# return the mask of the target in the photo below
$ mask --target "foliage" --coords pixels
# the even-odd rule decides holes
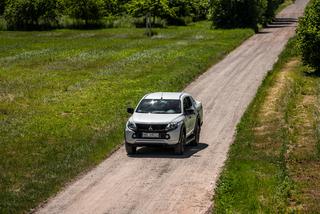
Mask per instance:
[[[126,4],[131,0],[104,0],[104,5],[106,16],[112,15],[116,16],[125,14],[127,13],[126,6]]]
[[[56,0],[7,0],[5,9],[4,14],[9,29],[24,29],[33,28],[38,26],[42,24],[43,25],[50,24],[50,22],[56,22],[57,12],[56,14],[57,4]]]
[[[3,15],[5,8],[6,0],[0,0],[0,16]]]
[[[172,8],[173,12],[173,16],[168,16],[167,19],[169,24],[179,25],[183,25],[187,24],[187,17],[190,17],[191,21],[197,21],[206,19],[207,11],[207,9],[209,5],[207,0],[177,0],[173,1],[169,1],[169,7]]]
[[[271,22],[274,17],[275,17],[276,13],[276,12],[278,8],[284,1],[285,0],[268,0],[267,2],[267,6],[264,10],[264,12],[262,18],[261,23],[264,24]]]
[[[257,30],[257,24],[265,24],[273,19],[275,14],[275,10],[278,8],[279,4],[283,2],[283,0],[216,0],[211,2],[211,18],[213,22],[214,27],[221,28],[233,28],[238,27],[242,28],[247,27]]]
[[[104,9],[104,1],[102,0],[63,0],[63,6],[65,10],[65,14],[70,16],[72,18],[84,20],[86,25],[90,23],[95,23],[102,18],[104,12],[103,7]]]
[[[168,0],[132,0],[128,5],[128,9],[129,13],[135,17],[145,17],[150,14],[150,17],[153,17],[153,21],[154,23],[156,17],[165,18],[169,16],[174,16],[174,14],[173,10],[169,7],[169,3]]]
[[[249,27],[256,28],[257,20],[257,0],[240,0],[242,1],[234,0],[216,0],[211,2],[211,17],[213,21],[214,26],[218,28],[233,28]]]
[[[313,0],[310,5],[306,9],[305,16],[299,20],[299,25],[297,31],[298,39],[298,43],[302,56],[303,63],[318,70],[320,69],[320,52],[319,54],[320,46],[320,0]]]
[[[77,27],[88,26],[92,27],[99,26],[114,26],[108,22],[106,25],[102,24],[104,20],[115,20],[130,16],[132,17],[137,26],[146,26],[146,17],[150,17],[153,26],[160,27],[166,26],[167,23],[174,25],[185,25],[191,22],[207,19],[209,0],[48,0],[0,0],[0,15],[4,12],[4,16],[8,25],[9,29],[37,29],[42,25],[58,27]],[[6,1],[9,3],[5,4]]]

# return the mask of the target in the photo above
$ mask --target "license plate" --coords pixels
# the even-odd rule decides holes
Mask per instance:
[[[142,137],[145,138],[159,138],[159,133],[142,133]]]

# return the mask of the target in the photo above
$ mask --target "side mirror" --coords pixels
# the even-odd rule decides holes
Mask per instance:
[[[132,108],[127,108],[127,112],[130,114],[133,114],[134,113],[134,109]]]
[[[190,115],[195,114],[195,110],[193,109],[186,109],[185,113],[188,115]]]

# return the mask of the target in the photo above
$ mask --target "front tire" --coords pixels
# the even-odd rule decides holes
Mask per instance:
[[[175,154],[180,155],[182,155],[184,152],[184,148],[186,140],[186,136],[184,130],[182,129],[180,133],[180,137],[179,142],[175,147],[174,150]]]
[[[136,154],[136,146],[133,145],[126,142],[125,144],[125,148],[128,155]]]

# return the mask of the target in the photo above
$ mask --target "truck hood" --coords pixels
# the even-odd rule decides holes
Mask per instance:
[[[132,121],[135,123],[148,124],[167,124],[173,121],[179,121],[179,118],[182,117],[182,114],[158,114],[140,113],[134,113],[130,119]]]

